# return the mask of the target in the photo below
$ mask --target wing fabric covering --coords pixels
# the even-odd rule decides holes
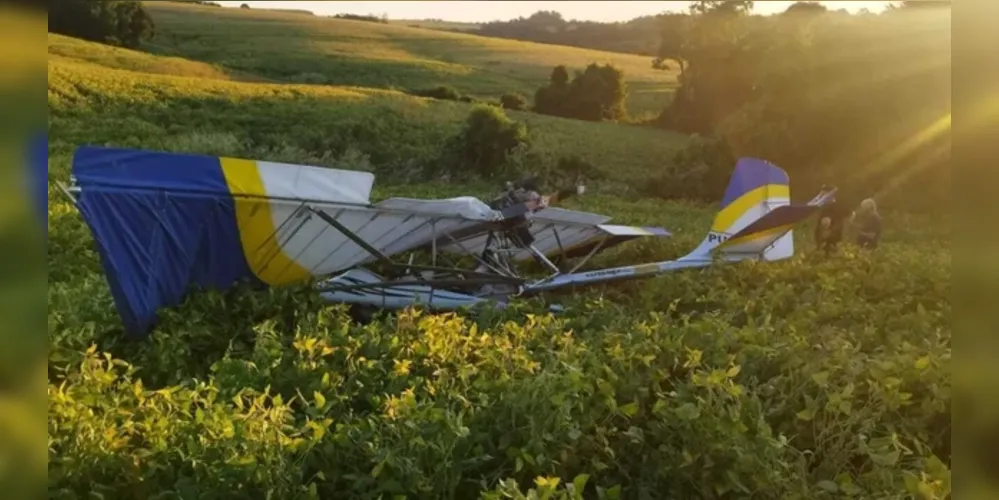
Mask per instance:
[[[295,242],[279,244],[278,227],[297,203],[277,203],[269,196],[310,197],[333,202],[365,203],[374,177],[370,174],[197,155],[165,153],[128,149],[81,147],[74,156],[73,174],[80,189],[77,205],[94,238],[113,297],[128,334],[143,334],[153,325],[156,309],[180,303],[191,285],[222,290],[240,281],[277,286],[304,278],[312,274],[289,251]]]
[[[282,286],[332,274],[378,259],[369,249],[388,255],[407,251],[426,242],[439,232],[458,232],[493,222],[500,215],[478,199],[467,197],[439,200],[392,198],[372,206],[369,199],[374,177],[371,173],[231,158],[114,148],[82,147],[76,151],[73,168],[74,180],[79,189],[77,204],[95,239],[115,303],[128,334],[144,334],[153,325],[156,310],[180,303],[191,285],[222,290],[242,280],[262,286]],[[338,224],[337,228],[319,216],[318,211],[323,212]]]

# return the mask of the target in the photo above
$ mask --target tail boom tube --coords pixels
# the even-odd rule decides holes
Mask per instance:
[[[525,285],[521,295],[528,295],[551,291],[568,287],[593,285],[648,278],[662,274],[685,269],[709,267],[713,262],[711,258],[705,258],[685,257],[685,258],[655,263],[603,269],[579,273],[559,275],[552,279],[536,283]]]

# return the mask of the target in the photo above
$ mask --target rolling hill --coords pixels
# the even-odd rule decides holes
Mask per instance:
[[[248,154],[247,150],[224,149],[224,143],[272,151],[298,151],[288,159],[329,165],[329,156],[353,150],[369,156],[371,162],[387,171],[407,172],[415,165],[435,161],[448,137],[457,132],[471,108],[471,104],[414,97],[398,91],[367,87],[263,82],[244,68],[133,51],[49,34],[49,98],[53,144],[56,149],[86,142],[176,149],[171,143],[190,144],[190,137],[226,135],[227,141],[209,140],[207,153]],[[662,168],[669,156],[686,142],[685,136],[645,127],[608,123],[593,123],[513,111],[508,115],[527,124],[534,146],[554,158],[577,154],[608,172],[636,180]],[[390,176],[379,182],[391,182]]]
[[[581,71],[587,64],[611,62],[623,70],[629,86],[628,109],[631,115],[647,117],[659,113],[667,102],[676,84],[676,73],[652,69],[651,59],[647,57],[525,42],[397,25],[249,9],[233,9],[163,2],[147,2],[147,8],[155,21],[158,35],[148,47],[151,52],[206,62],[284,82],[316,83],[416,90],[448,84],[469,95],[496,98],[506,92],[518,92],[530,98],[538,87],[546,82],[553,68],[561,64]]]

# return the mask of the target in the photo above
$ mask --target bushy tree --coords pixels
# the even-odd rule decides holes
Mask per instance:
[[[627,88],[622,71],[610,64],[602,65],[591,63],[583,72],[578,73],[570,82],[567,69],[563,65],[554,68],[548,85],[536,90],[534,111],[543,114],[593,121],[610,120],[619,120],[626,117],[625,101],[627,94]]]
[[[752,0],[697,0],[692,2],[689,8],[692,13],[703,15],[743,15],[751,13],[754,3]]]
[[[52,32],[107,44],[136,48],[145,40],[151,39],[154,35],[154,23],[143,8],[140,2],[132,0],[57,0],[51,3],[49,10],[49,31]]]
[[[472,110],[467,119],[463,129],[454,140],[452,145],[457,161],[454,165],[453,173],[467,177],[474,176],[490,179],[505,175],[509,157],[519,147],[527,144],[528,140],[527,127],[522,123],[516,122],[507,117],[501,108],[487,105],[479,105]]]
[[[698,199],[714,203],[723,196],[736,158],[723,139],[694,136],[683,149],[679,150],[670,158],[663,170],[653,173],[647,178],[638,180],[637,191],[647,196],[669,199]]]
[[[626,117],[625,100],[627,93],[623,72],[619,69],[609,64],[604,65],[590,64],[583,73],[574,78],[570,86],[569,99],[569,107],[572,111],[571,117],[590,121],[613,120],[618,120]]]
[[[540,88],[535,92],[534,105],[533,110],[538,113],[556,116],[565,116],[565,112],[563,106],[568,94],[569,74],[565,65],[560,65],[553,68],[548,85]]]
[[[550,76],[550,85],[557,87],[563,87],[569,84],[569,75],[567,67],[564,65],[560,65],[553,68],[552,72]]]
[[[748,12],[752,1],[695,1],[690,7],[690,14],[683,30],[683,39],[678,40],[675,32],[664,30],[660,51],[661,57],[681,58],[687,63],[673,100],[660,119],[665,126],[687,133],[710,134],[717,122],[748,99],[754,87],[753,59],[762,46],[758,40],[761,31],[755,25],[755,19],[749,19]]]
[[[526,107],[527,103],[526,99],[518,93],[508,93],[502,95],[500,99],[501,107],[514,110],[522,110]]]
[[[685,72],[687,43],[690,36],[691,20],[690,15],[680,14],[663,15],[659,49],[652,65],[658,69],[668,69],[666,61],[672,61],[677,64],[680,71],[680,80],[682,80]]]
[[[826,7],[817,1],[810,0],[808,1],[798,1],[787,8],[784,12],[784,14],[823,14],[829,11]]]
[[[852,198],[874,196],[908,208],[947,207],[951,172],[949,123],[950,103],[949,9],[944,1],[935,7],[903,5],[879,15],[851,15],[808,2],[798,2],[780,16],[748,16],[740,3],[696,2],[691,9],[691,29],[682,46],[687,67],[673,100],[660,117],[661,125],[675,130],[722,138],[735,156],[761,156],[787,170],[795,182],[795,191],[805,197],[822,184],[833,183]],[[676,47],[675,34],[663,31],[663,54]]]
[[[456,88],[449,86],[440,86],[432,88],[412,91],[409,93],[416,96],[434,98],[432,99],[451,100],[456,101],[461,100],[462,95]]]

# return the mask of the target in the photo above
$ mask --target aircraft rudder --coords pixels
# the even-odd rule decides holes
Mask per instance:
[[[707,234],[699,246],[691,255],[705,256],[747,227],[758,221],[776,208],[790,203],[789,175],[782,169],[764,160],[749,157],[739,158],[734,168],[717,213]]]

